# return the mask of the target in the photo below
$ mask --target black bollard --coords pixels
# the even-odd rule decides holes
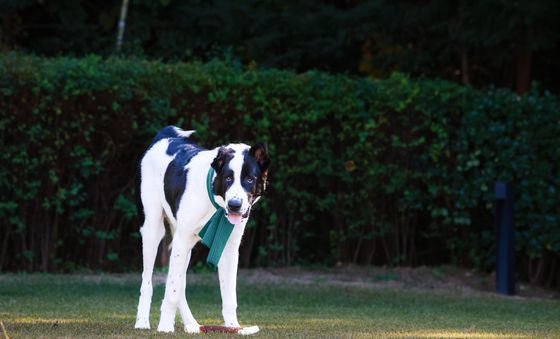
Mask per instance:
[[[497,293],[508,295],[515,295],[515,274],[514,251],[514,201],[512,184],[507,182],[496,182],[495,187],[496,223],[497,256],[496,257],[496,289]]]

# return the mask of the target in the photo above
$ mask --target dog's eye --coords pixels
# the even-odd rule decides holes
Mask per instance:
[[[250,177],[248,177],[245,179],[247,183],[252,184],[254,182],[254,178]]]
[[[228,176],[225,178],[226,182],[230,182],[233,181],[233,177],[232,176]]]

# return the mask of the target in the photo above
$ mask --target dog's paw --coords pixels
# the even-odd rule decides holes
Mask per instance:
[[[251,326],[249,327],[245,327],[239,330],[238,334],[243,335],[251,335],[256,333],[260,330],[258,326]]]
[[[163,305],[165,304],[165,299],[164,301],[161,310],[161,314],[157,330],[158,332],[173,333],[175,329],[175,312],[173,311],[166,310]]]
[[[167,333],[174,333],[174,328],[171,328],[158,326],[157,332],[158,330],[158,332]]]
[[[135,325],[135,329],[150,329],[150,327],[149,320],[144,318],[139,318],[141,319],[137,319]]]
[[[224,326],[229,327],[238,328],[242,328],[237,320],[230,320],[228,321],[224,321]]]
[[[157,329],[158,332],[173,333],[174,331],[174,325],[172,324],[168,324],[161,322],[160,322]]]
[[[184,329],[186,333],[193,334],[201,333],[200,332],[200,325],[198,324],[187,324],[189,325],[185,325]]]

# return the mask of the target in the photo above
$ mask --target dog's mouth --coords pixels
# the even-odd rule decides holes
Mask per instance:
[[[234,225],[240,224],[243,220],[248,218],[250,210],[250,208],[248,208],[246,212],[244,214],[236,212],[232,212],[226,209],[226,216],[229,222]]]

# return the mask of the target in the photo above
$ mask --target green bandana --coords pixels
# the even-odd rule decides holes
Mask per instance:
[[[228,239],[233,229],[234,225],[229,222],[225,215],[225,210],[218,205],[214,199],[212,191],[212,180],[214,173],[214,169],[210,166],[207,177],[207,190],[209,198],[212,204],[217,210],[199,233],[199,236],[203,239],[200,241],[210,249],[207,259],[207,263],[211,268],[216,269]]]

